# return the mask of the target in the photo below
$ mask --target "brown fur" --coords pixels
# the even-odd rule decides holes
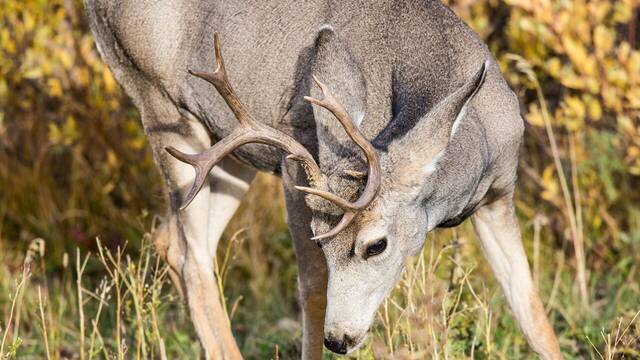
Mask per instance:
[[[530,293],[530,300],[534,319],[533,319],[535,326],[538,330],[539,339],[536,339],[536,341],[544,343],[548,349],[558,349],[559,347],[558,341],[550,324],[542,303],[538,294],[537,288]],[[548,359],[553,360],[563,359],[559,353],[548,354]]]

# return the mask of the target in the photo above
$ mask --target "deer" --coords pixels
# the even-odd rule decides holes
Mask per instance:
[[[101,57],[140,112],[143,127],[166,185],[168,214],[153,236],[158,252],[168,263],[172,280],[184,298],[205,356],[212,359],[242,359],[221,301],[214,274],[216,248],[224,230],[258,171],[272,173],[282,178],[288,223],[296,254],[303,334],[302,359],[321,359],[323,346],[338,354],[348,354],[363,344],[378,308],[397,283],[409,259],[422,249],[428,233],[438,228],[453,227],[470,217],[485,256],[530,347],[543,359],[562,359],[560,348],[531,275],[514,206],[518,161],[525,128],[518,99],[503,77],[497,61],[477,34],[439,0],[320,1],[248,0],[85,0],[86,14]]]

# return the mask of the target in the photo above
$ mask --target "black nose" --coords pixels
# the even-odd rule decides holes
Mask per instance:
[[[331,337],[328,337],[324,339],[324,346],[333,352],[339,354],[346,354],[347,352],[347,344],[345,340],[343,339],[337,340]]]

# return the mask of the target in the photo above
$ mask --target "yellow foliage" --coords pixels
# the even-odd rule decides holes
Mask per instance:
[[[539,105],[535,103],[534,103],[530,105],[529,112],[526,118],[529,123],[534,126],[543,128],[545,124]]]
[[[556,180],[556,176],[555,171],[553,164],[549,164],[544,170],[542,176],[542,182],[543,190],[541,194],[542,198],[548,201],[553,201],[559,198],[560,192],[559,186]]]
[[[599,57],[603,57],[609,52],[610,52],[614,45],[616,35],[613,29],[608,28],[602,25],[598,25],[594,31],[594,42],[596,53]]]
[[[564,216],[568,210],[563,198],[570,197],[569,202],[573,207],[578,207],[579,217],[589,213],[589,223],[601,234],[612,228],[609,236],[620,236],[620,227],[638,225],[632,214],[637,214],[640,201],[640,155],[640,0],[573,0],[507,0],[503,2],[492,0],[472,1],[449,1],[455,11],[463,17],[472,17],[470,24],[482,23],[477,16],[485,16],[492,32],[482,29],[481,33],[489,42],[511,85],[521,97],[529,132],[523,162],[528,174],[536,174],[532,177],[521,177],[521,182],[530,192],[541,191],[539,196]],[[560,191],[561,176],[556,169],[562,166],[568,185],[568,194]],[[550,141],[556,142],[559,165],[554,166]],[[523,196],[535,201],[536,196],[529,194]],[[546,127],[546,117],[550,119],[550,129]],[[548,131],[553,131],[553,138],[548,137]],[[618,194],[626,194],[622,201]]]
[[[120,229],[145,208],[162,202],[141,193],[138,189],[144,188],[161,195],[157,173],[152,169],[151,156],[138,121],[134,132],[125,127],[128,118],[137,117],[137,112],[122,93],[98,54],[83,17],[82,0],[18,1],[0,1],[0,189],[12,189],[8,192],[0,190],[0,228],[19,229],[6,236],[18,240],[23,236],[41,236],[61,245],[54,251],[62,251],[64,244],[69,242],[73,229],[81,229],[89,238],[103,233],[116,224]],[[107,193],[102,190],[107,183],[120,184]],[[131,213],[124,212],[119,204],[126,200]],[[67,214],[77,213],[79,208],[84,214],[81,219]],[[8,219],[3,215],[8,211],[16,215]],[[114,153],[118,162],[113,161]]]

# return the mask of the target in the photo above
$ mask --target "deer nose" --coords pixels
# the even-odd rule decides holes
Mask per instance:
[[[333,352],[338,354],[342,354],[342,355],[347,353],[347,342],[346,342],[344,337],[341,339],[336,339],[331,336],[329,336],[324,338],[324,346]]]

